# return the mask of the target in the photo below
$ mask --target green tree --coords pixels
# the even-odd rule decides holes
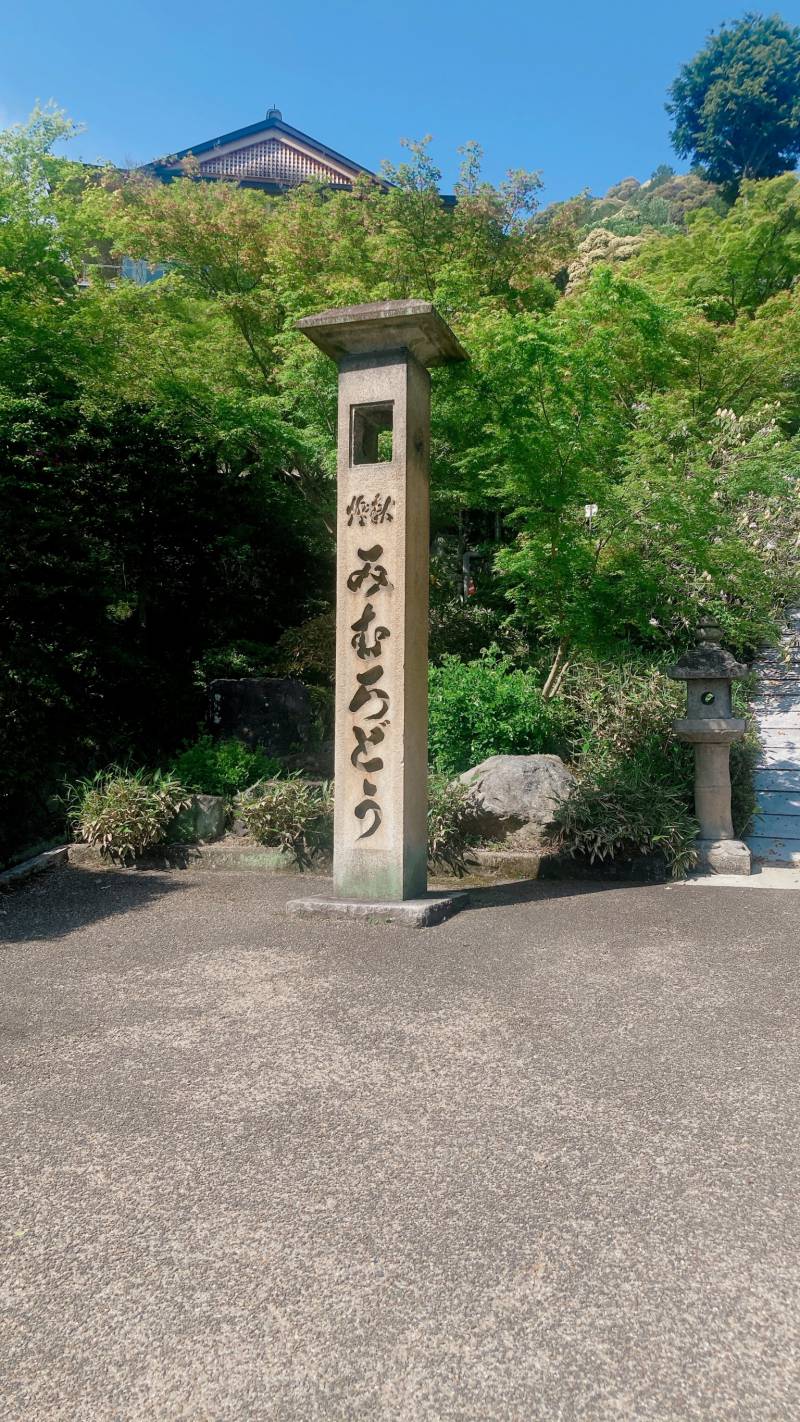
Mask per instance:
[[[724,216],[706,208],[691,216],[687,234],[679,240],[659,238],[646,243],[633,257],[634,269],[646,275],[661,294],[699,308],[708,319],[716,323],[730,323],[753,314],[760,305],[780,291],[789,289],[800,272],[800,181],[789,173],[770,180],[743,184],[737,201]]]
[[[800,149],[800,29],[786,24],[777,14],[766,18],[749,12],[739,20],[711,34],[704,48],[683,68],[669,90],[670,100],[666,107],[674,122],[671,137],[677,154],[692,159],[709,179],[735,190],[742,179],[770,178],[795,167]]]
[[[533,640],[542,639],[558,650],[545,687],[549,696],[557,690],[566,659],[577,645],[594,645],[620,633],[620,624],[647,625],[646,610],[620,604],[618,575],[608,553],[611,534],[624,514],[617,491],[620,465],[641,397],[668,382],[677,359],[670,337],[671,312],[643,289],[602,269],[580,294],[546,317],[504,313],[473,327],[467,337],[474,361],[456,401],[468,447],[457,459],[468,480],[483,484],[485,496],[497,498],[516,537],[498,553],[497,565],[520,619]],[[602,509],[601,532],[587,508]]]
[[[584,650],[653,657],[684,641],[701,605],[709,603],[742,651],[771,634],[782,605],[797,596],[800,382],[799,183],[790,175],[746,183],[730,211],[697,175],[681,194],[674,175],[658,172],[653,189],[627,179],[597,205],[584,197],[539,220],[537,175],[515,174],[495,187],[481,181],[476,147],[466,145],[456,207],[446,203],[426,144],[413,144],[385,187],[365,179],[345,193],[306,183],[284,198],[186,178],[166,186],[54,158],[52,144],[72,131],[64,117],[49,111],[0,138],[0,736],[0,855],[45,819],[60,775],[85,773],[104,761],[170,755],[202,715],[204,668],[267,671],[290,662],[324,682],[332,595],[336,371],[295,329],[296,317],[324,306],[407,296],[431,298],[452,323],[473,360],[433,372],[432,510],[440,546],[439,643],[470,657],[495,639],[541,690],[543,723],[557,724],[566,666]],[[459,567],[468,527],[482,605],[454,603],[450,561]],[[113,275],[113,252],[165,265],[166,275],[142,288]],[[580,277],[567,286],[566,269],[582,230],[599,222],[607,228]],[[500,705],[513,668],[504,661],[492,671]],[[624,268],[614,244],[632,223]],[[712,192],[712,211],[683,216]],[[523,732],[510,717],[508,745]]]
[[[781,434],[778,404],[767,410],[753,401],[745,379],[753,350],[726,352],[727,327],[716,330],[703,318],[648,291],[645,286],[602,269],[549,317],[502,314],[468,332],[473,369],[448,375],[467,447],[455,457],[468,485],[479,482],[504,510],[506,530],[514,535],[496,554],[496,570],[532,647],[549,648],[553,659],[544,686],[546,697],[558,694],[568,663],[581,649],[608,653],[628,641],[654,650],[683,639],[702,606],[712,603],[735,645],[745,648],[772,635],[780,606],[797,593],[797,451]],[[720,406],[720,391],[738,384],[736,404],[746,415]]]

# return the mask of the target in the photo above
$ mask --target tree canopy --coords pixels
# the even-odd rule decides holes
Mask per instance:
[[[676,153],[691,159],[709,180],[734,189],[742,179],[770,178],[795,168],[800,147],[800,29],[785,23],[780,17],[749,13],[711,34],[704,48],[682,69],[670,88],[667,109],[674,121],[671,137]]]
[[[366,179],[345,192],[306,183],[282,198],[187,176],[164,186],[135,174],[87,168],[53,156],[54,141],[72,132],[67,119],[51,111],[0,138],[0,701],[0,824],[43,824],[63,776],[125,757],[170,754],[202,718],[207,674],[284,672],[286,651],[324,683],[334,585],[336,370],[294,329],[297,317],[333,305],[409,296],[433,299],[473,358],[465,367],[433,371],[432,477],[435,647],[500,645],[536,671],[548,696],[556,695],[569,660],[626,646],[654,656],[685,644],[704,609],[714,611],[734,648],[746,652],[774,634],[784,603],[798,593],[800,374],[800,185],[792,175],[745,183],[734,205],[703,203],[657,231],[643,222],[623,260],[611,244],[580,262],[587,206],[580,197],[541,220],[536,173],[514,173],[496,187],[482,181],[478,149],[466,144],[456,207],[445,205],[427,143],[412,144],[386,189]],[[464,549],[474,554],[475,588],[467,606],[455,600]],[[121,278],[123,255],[151,264],[156,278],[143,286]],[[662,172],[636,211],[648,211],[671,175]]]

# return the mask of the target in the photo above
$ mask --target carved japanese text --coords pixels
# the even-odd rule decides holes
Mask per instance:
[[[347,523],[349,527],[356,525],[364,528],[368,522],[376,525],[393,521],[394,498],[377,493],[370,499],[359,493],[353,496],[346,509]]]
[[[352,765],[363,772],[362,798],[353,810],[354,817],[365,826],[357,839],[369,839],[381,826],[383,815],[378,797],[379,785],[377,778],[384,767],[383,755],[374,753],[384,742],[389,724],[390,696],[383,684],[384,668],[380,661],[384,642],[392,635],[386,626],[372,626],[376,619],[375,609],[371,601],[366,600],[360,614],[351,625],[351,645],[360,661],[373,663],[356,674],[356,688],[347,708],[358,718],[353,725],[354,746],[350,757]],[[381,545],[356,550],[362,564],[347,575],[347,588],[369,600],[390,587],[387,571],[381,560],[384,551]],[[354,516],[361,522],[366,522],[355,511],[356,499],[347,507],[348,523],[352,524]],[[386,506],[393,501],[387,499],[381,516],[391,518]],[[364,725],[360,722],[379,724]]]

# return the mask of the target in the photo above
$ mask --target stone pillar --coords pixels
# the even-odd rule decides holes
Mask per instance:
[[[734,837],[731,809],[730,750],[729,744],[695,743],[695,806],[701,837],[705,841],[731,841]]]
[[[430,420],[430,380],[426,366],[465,358],[464,352],[429,302],[384,302],[328,312],[302,319],[298,325],[339,367],[334,867],[334,885],[338,899],[387,903],[423,898],[427,885],[427,658],[429,543],[428,475]]]
[[[430,377],[408,350],[344,360],[340,366],[337,543],[337,606],[334,873],[335,890],[341,898],[396,900],[421,897],[426,892],[427,692],[428,562],[429,538],[428,462]],[[378,459],[391,445],[391,459]]]

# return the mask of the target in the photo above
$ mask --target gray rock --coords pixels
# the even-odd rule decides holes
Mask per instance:
[[[246,678],[242,679],[218,679],[210,682],[208,717],[212,733],[221,738],[236,737],[252,748],[260,748],[270,755],[285,756],[312,743],[314,738],[314,719],[311,698],[307,688],[300,682],[290,678]]]
[[[171,843],[184,843],[207,842],[219,839],[225,832],[227,812],[225,797],[201,794],[192,796],[191,803],[172,820],[167,832],[167,841]]]
[[[478,830],[485,839],[503,839],[516,834],[518,843],[523,839],[535,839],[549,822],[559,801],[568,797],[575,783],[575,778],[557,755],[497,755],[489,758],[460,776],[460,781],[471,788]]]

